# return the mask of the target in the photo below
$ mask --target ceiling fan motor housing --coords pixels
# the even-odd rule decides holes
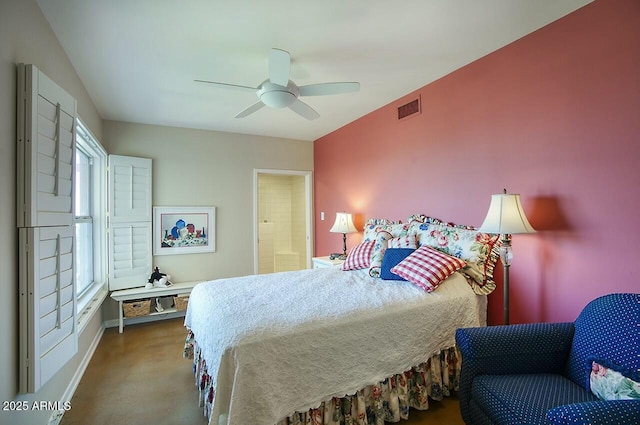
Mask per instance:
[[[261,84],[257,94],[260,100],[266,105],[275,108],[284,108],[289,106],[295,102],[299,95],[298,87],[290,80],[286,87],[273,83],[267,80]]]

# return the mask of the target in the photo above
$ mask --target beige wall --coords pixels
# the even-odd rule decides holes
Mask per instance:
[[[0,401],[20,400],[33,401],[55,401],[60,399],[73,377],[90,345],[100,330],[101,319],[99,314],[90,322],[80,337],[78,354],[35,395],[18,396],[18,292],[16,208],[15,202],[16,174],[15,124],[16,120],[16,64],[21,62],[34,64],[78,100],[78,112],[90,129],[100,139],[102,135],[102,122],[89,96],[35,2],[31,0],[0,0],[0,193],[2,197],[0,204],[0,230],[3,242],[0,246],[0,269],[3,275],[0,286]],[[18,412],[12,413],[0,410],[0,423],[23,424],[46,424],[51,412]]]
[[[313,170],[313,143],[306,141],[280,139],[220,132],[105,121],[103,125],[104,136],[102,142],[109,154],[145,157],[153,159],[153,206],[205,206],[212,205],[216,207],[216,252],[198,254],[155,256],[152,263],[172,276],[173,281],[207,280],[217,278],[252,274],[254,269],[253,246],[253,169],[309,170]],[[109,299],[105,311],[107,321],[117,318],[116,304]]]
[[[0,401],[23,400],[28,401],[58,401],[73,379],[85,355],[101,331],[102,319],[98,313],[80,335],[78,354],[35,395],[18,395],[18,305],[17,236],[15,210],[16,165],[15,134],[16,64],[21,62],[34,64],[78,100],[78,114],[110,153],[148,157],[154,160],[154,187],[153,200],[155,205],[214,205],[218,207],[217,236],[217,252],[212,254],[184,255],[154,258],[155,264],[175,275],[177,280],[192,280],[248,274],[253,271],[252,244],[252,173],[254,168],[311,170],[313,166],[313,148],[311,143],[214,132],[167,128],[110,122],[104,123],[34,0],[0,0],[0,195],[0,229],[4,240],[0,247],[0,268],[4,276],[0,285]],[[34,425],[47,423],[51,412],[7,412],[0,409],[0,423]],[[113,319],[118,315],[114,306],[109,300],[103,310],[104,319]]]

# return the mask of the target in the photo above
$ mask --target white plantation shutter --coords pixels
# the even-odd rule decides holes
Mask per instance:
[[[127,224],[111,224],[109,231],[110,235],[109,242],[110,251],[109,268],[109,290],[116,290],[144,286],[147,282],[152,270],[151,249],[151,222],[140,222]]]
[[[21,293],[26,293],[27,297],[21,297],[20,320],[27,325],[28,340],[22,342],[20,347],[21,357],[27,364],[26,375],[21,375],[22,392],[35,392],[55,374],[77,352],[78,346],[76,334],[77,329],[73,263],[74,231],[73,226],[21,228],[19,232],[20,242],[26,254],[21,257]]]
[[[145,158],[109,155],[110,206],[110,219],[111,223],[151,222],[152,218],[151,190],[152,172],[151,159]]]
[[[18,195],[18,227],[31,227],[73,224],[73,180],[74,165],[76,101],[55,83],[31,65],[20,65],[18,87]]]
[[[34,66],[18,64],[17,105],[17,223],[19,230],[19,269],[20,361],[19,386],[20,392],[37,392],[77,351],[77,325],[74,280],[74,231],[73,222],[74,188],[73,181],[74,171],[76,100]]]
[[[152,163],[150,159],[124,156],[109,155],[109,290],[116,290],[144,286],[147,281],[152,270],[152,247],[151,243],[152,213],[151,191],[152,173]]]

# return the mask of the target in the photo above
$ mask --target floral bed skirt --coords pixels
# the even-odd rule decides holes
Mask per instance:
[[[426,362],[416,366],[405,372],[391,376],[376,384],[368,386],[351,395],[321,403],[318,407],[304,412],[296,412],[274,425],[384,425],[384,421],[393,422],[408,418],[410,407],[425,411],[429,408],[428,399],[439,400],[459,389],[461,357],[457,347],[451,347],[442,350],[439,354],[432,357]],[[199,405],[204,408],[204,414],[208,419],[211,414],[215,392],[211,378],[207,373],[206,365],[193,334],[190,330],[185,342],[184,353],[185,358],[193,359],[194,374],[199,392]]]

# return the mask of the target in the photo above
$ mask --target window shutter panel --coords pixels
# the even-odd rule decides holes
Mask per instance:
[[[152,270],[152,214],[151,192],[152,188],[152,159],[113,155],[109,155],[109,290],[116,290],[144,286]]]
[[[36,392],[78,352],[74,260],[75,246],[73,220],[74,194],[76,100],[33,65],[18,64],[17,101],[17,224],[19,228],[19,276],[20,354],[19,392]]]
[[[109,155],[109,164],[110,202],[109,206],[111,223],[151,222],[152,218],[151,189],[152,173],[152,159],[144,158]]]
[[[20,281],[21,303],[20,313],[21,335],[20,358],[26,368],[20,376],[21,392],[35,392],[75,355],[78,347],[77,338],[76,302],[73,264],[74,230],[72,226],[24,228],[19,229],[20,243],[24,250],[21,257],[21,277]]]
[[[54,82],[32,65],[19,65],[18,96],[18,164],[18,190],[17,209],[18,227],[30,227],[64,225],[73,225],[73,180],[74,170],[76,101]]]

